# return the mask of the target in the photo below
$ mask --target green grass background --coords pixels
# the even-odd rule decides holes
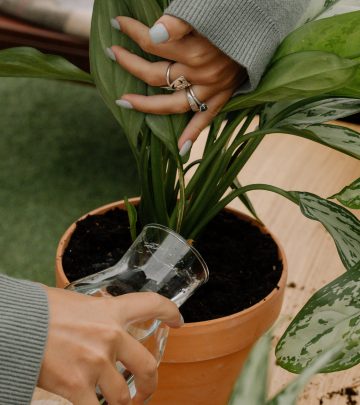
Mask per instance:
[[[135,163],[125,138],[116,122],[93,87],[69,83],[34,79],[20,79],[0,78],[0,272],[19,277],[54,285],[54,260],[57,243],[66,228],[75,220],[88,211],[106,203],[138,194],[138,183]]]

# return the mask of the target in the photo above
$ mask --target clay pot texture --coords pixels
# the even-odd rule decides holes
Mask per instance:
[[[235,314],[213,320],[186,324],[181,329],[171,330],[169,336],[163,360],[159,368],[159,383],[157,391],[151,401],[151,405],[226,405],[235,382],[252,347],[259,337],[267,331],[276,320],[281,310],[287,277],[287,264],[285,255],[281,246],[273,235],[271,235],[278,247],[279,257],[283,264],[283,271],[277,287],[261,301],[249,308]],[[63,288],[69,283],[62,267],[62,259],[63,253],[77,225],[73,223],[65,233],[59,243],[56,256],[56,279],[57,287]],[[86,215],[100,215],[116,207],[125,210],[124,202],[120,201],[99,208]],[[264,233],[270,233],[266,228],[253,219],[233,209],[226,209],[243,220],[249,221],[258,227]],[[131,201],[136,203],[138,198]]]

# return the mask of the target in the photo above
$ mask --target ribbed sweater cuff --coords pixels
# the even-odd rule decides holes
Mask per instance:
[[[272,19],[257,5],[251,0],[225,0],[221,1],[215,0],[174,0],[164,13],[180,18],[188,23],[231,58],[247,69],[249,80],[242,86],[241,91],[250,91],[256,88],[267,65],[281,40],[281,35]]]
[[[48,317],[48,310],[47,295],[42,285],[24,281],[16,280],[0,275],[0,403],[8,405],[29,405],[37,382],[47,337]]]

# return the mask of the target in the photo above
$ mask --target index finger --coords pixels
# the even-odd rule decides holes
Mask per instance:
[[[158,294],[150,292],[141,292],[137,293],[131,293],[115,298],[115,306],[117,302],[121,302],[121,311],[122,309],[121,318],[127,324],[138,322],[143,322],[155,319],[162,321],[171,327],[181,327],[184,323],[183,319],[176,305],[168,299]]]
[[[187,62],[189,48],[185,38],[176,41],[176,46],[174,42],[164,43],[159,43],[157,44],[153,42],[150,36],[150,30],[147,26],[133,18],[123,16],[119,16],[115,18],[119,25],[119,29],[128,36],[141,47],[142,50],[153,55],[166,59],[172,60],[183,63]],[[112,46],[116,44],[108,44]]]
[[[154,43],[162,43],[181,39],[192,31],[193,31],[193,27],[186,22],[176,17],[168,15],[164,15],[158,20],[150,30],[150,34],[151,38]]]

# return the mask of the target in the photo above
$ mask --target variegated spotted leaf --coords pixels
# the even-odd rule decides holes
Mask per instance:
[[[340,352],[342,345],[337,345],[324,352],[313,361],[302,373],[285,387],[282,391],[277,394],[274,398],[267,402],[267,405],[296,405],[298,396],[304,388],[309,381],[311,377],[329,364]]]
[[[345,0],[311,0],[308,4],[308,5],[298,23],[298,26],[301,26],[305,24],[318,18],[324,13],[331,7],[336,4]]]
[[[333,238],[337,248],[340,257],[345,267],[349,270],[360,261],[360,221],[350,212],[346,209],[334,203],[310,193],[302,192],[290,192],[290,194],[298,200],[300,208],[303,214],[310,219],[318,221],[323,225]]]
[[[257,343],[252,350],[235,385],[229,401],[227,405],[266,405],[267,389],[268,361],[271,348],[271,334],[267,333]]]
[[[360,262],[350,270],[314,294],[297,315],[289,326],[277,345],[276,354],[278,363],[284,368],[295,373],[299,373],[313,361],[321,353],[338,344],[342,344],[342,349],[338,356],[326,366],[322,368],[321,372],[331,372],[343,370],[354,366],[360,362]]]
[[[75,81],[91,83],[93,82],[92,77],[87,73],[78,68],[62,57],[55,55],[45,54],[35,49],[27,47],[17,47],[0,51],[0,77],[22,77],[37,78]]]
[[[313,125],[309,126],[304,129],[298,129],[290,127],[284,127],[284,130],[288,130],[289,133],[292,133],[320,143],[342,152],[350,156],[360,159],[360,133],[349,128],[335,125],[326,125]]]
[[[360,5],[358,0],[321,0],[329,3],[333,3],[334,4],[329,4],[329,7],[320,14],[317,18],[317,19],[321,19],[326,18],[337,15],[342,14],[348,13],[360,10]],[[313,3],[314,0],[312,0]]]
[[[328,121],[335,120],[355,114],[360,112],[360,99],[335,97],[334,98],[306,99],[289,102],[275,103],[265,106],[262,116],[262,120],[265,124],[271,122],[272,127],[278,127],[288,125],[304,127],[311,125],[323,123]]]
[[[360,209],[360,178],[356,180],[348,186],[344,187],[340,192],[330,197],[332,199],[337,199],[340,203],[349,208],[354,209]]]

